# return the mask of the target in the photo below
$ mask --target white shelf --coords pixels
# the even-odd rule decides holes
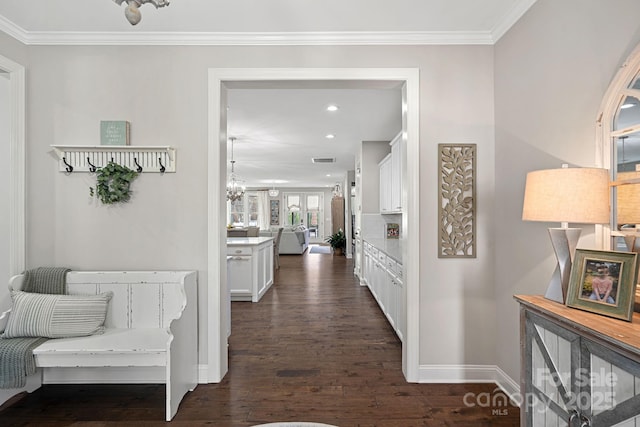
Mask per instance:
[[[91,164],[96,167],[102,167],[112,160],[116,163],[127,167],[135,171],[140,167],[142,173],[152,172],[163,173],[176,172],[175,157],[176,151],[173,147],[165,146],[92,146],[70,145],[51,145],[59,160],[59,171],[66,172],[92,172]],[[72,171],[68,168],[73,167]]]

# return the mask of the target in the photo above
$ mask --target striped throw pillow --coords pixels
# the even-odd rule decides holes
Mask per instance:
[[[62,338],[66,337],[85,336],[103,332],[105,319],[109,302],[113,295],[112,291],[96,295],[62,295],[31,293],[19,291],[11,291],[13,306],[2,338],[31,337]]]

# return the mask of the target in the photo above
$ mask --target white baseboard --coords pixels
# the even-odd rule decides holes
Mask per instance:
[[[520,388],[519,383],[511,378],[501,369],[497,366],[493,365],[421,365],[419,368],[419,383],[495,383],[511,400],[514,404],[519,406],[520,402]]]
[[[199,364],[198,367],[198,383],[201,384],[205,384],[209,383],[208,376],[208,365],[206,364]]]
[[[520,384],[507,375],[503,370],[496,366],[496,383],[504,392],[511,400],[514,405],[520,406],[522,400],[520,390]]]

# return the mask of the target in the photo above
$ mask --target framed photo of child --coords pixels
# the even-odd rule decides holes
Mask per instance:
[[[622,252],[576,249],[574,260],[571,271],[566,304],[568,306],[624,320],[631,321],[633,312],[637,274],[637,254],[632,252]]]

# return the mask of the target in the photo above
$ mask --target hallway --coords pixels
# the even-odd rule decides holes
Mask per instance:
[[[281,256],[281,268],[276,274],[276,282],[259,303],[232,302],[232,333],[229,341],[230,369],[221,384],[202,384],[186,395],[175,418],[170,424],[175,427],[203,425],[224,426],[247,426],[276,421],[313,421],[341,426],[469,426],[518,426],[519,410],[512,406],[496,408],[464,405],[464,394],[494,393],[495,384],[407,384],[402,376],[400,343],[366,287],[361,287],[354,278],[352,261],[340,256],[306,253],[302,256],[293,255]],[[50,385],[28,395],[0,413],[0,425],[46,425],[50,426],[77,425],[163,425],[163,385]]]

